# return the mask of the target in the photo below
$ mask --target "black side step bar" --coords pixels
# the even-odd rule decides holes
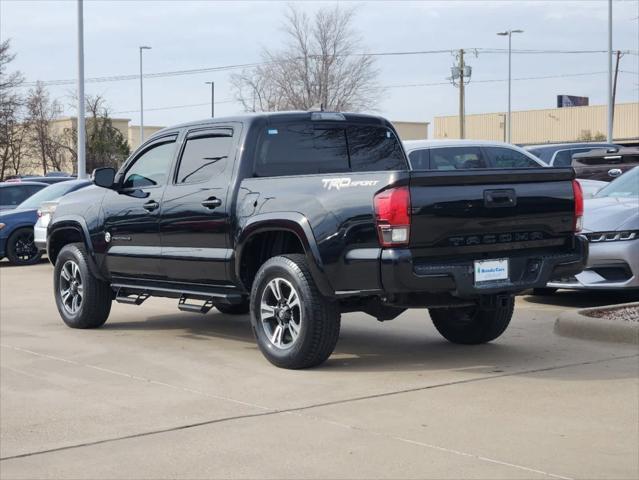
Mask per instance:
[[[129,304],[134,305],[141,305],[145,300],[149,298],[150,294],[146,291],[128,292],[123,288],[118,288],[116,293],[115,300],[119,303]]]
[[[204,303],[200,304],[187,303],[188,298],[186,295],[182,295],[179,300],[178,307],[179,310],[188,312],[206,314],[212,309],[214,305],[213,301],[209,299],[204,301]]]

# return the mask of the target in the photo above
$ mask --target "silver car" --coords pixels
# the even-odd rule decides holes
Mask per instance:
[[[558,279],[548,284],[549,289],[563,288],[572,289],[639,289],[639,167],[635,167],[610,183],[595,194],[593,198],[584,200],[584,223],[583,232],[589,239],[589,254],[587,268],[581,273],[569,278]]]

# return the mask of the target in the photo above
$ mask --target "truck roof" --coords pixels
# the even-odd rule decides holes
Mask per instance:
[[[167,132],[193,126],[201,126],[209,124],[217,124],[227,122],[240,122],[246,124],[250,124],[258,120],[297,121],[310,121],[313,114],[339,114],[344,116],[346,122],[355,122],[376,123],[390,126],[390,122],[383,117],[374,115],[357,113],[335,112],[313,110],[311,111],[289,111],[267,112],[257,112],[245,113],[233,116],[209,118],[180,124],[168,127],[154,133],[149,139],[162,135]],[[332,119],[324,119],[329,121]],[[317,121],[323,121],[323,119]]]

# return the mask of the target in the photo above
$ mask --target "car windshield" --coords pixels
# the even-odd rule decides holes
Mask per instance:
[[[609,197],[639,197],[639,167],[635,167],[620,177],[616,179],[598,192],[595,196],[596,198]]]
[[[64,195],[78,186],[75,182],[61,182],[47,187],[41,190],[24,201],[17,207],[20,209],[36,209],[40,207],[41,203],[54,200]]]

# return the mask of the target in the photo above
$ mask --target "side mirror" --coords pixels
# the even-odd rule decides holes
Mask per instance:
[[[106,167],[102,168],[98,168],[93,171],[93,183],[98,186],[109,189],[113,188],[114,185],[116,170],[110,167]]]

